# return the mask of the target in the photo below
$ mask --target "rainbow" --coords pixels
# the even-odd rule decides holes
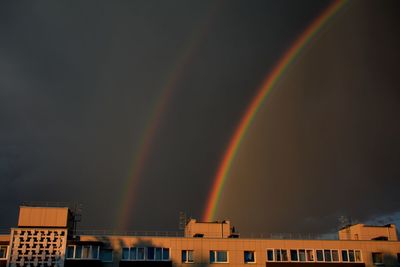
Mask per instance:
[[[194,55],[207,34],[210,27],[217,13],[221,7],[223,1],[215,1],[209,8],[204,20],[192,33],[189,37],[187,42],[183,50],[168,76],[159,96],[155,102],[147,122],[141,135],[142,137],[139,141],[139,145],[134,157],[132,166],[123,187],[119,209],[117,209],[117,219],[118,229],[127,229],[135,203],[136,191],[140,183],[140,179],[146,166],[146,162],[151,153],[152,146],[152,142],[160,125],[161,120],[173,95],[174,91],[180,80],[184,75],[185,69],[190,65]]]
[[[286,72],[289,67],[298,57],[301,52],[315,37],[320,31],[334,16],[344,5],[348,1],[344,0],[336,0],[329,5],[304,31],[295,41],[291,47],[286,51],[273,69],[266,77],[256,95],[251,102],[231,138],[220,165],[216,173],[207,201],[206,207],[203,216],[203,221],[213,221],[219,201],[233,161],[243,140],[257,113],[272,89]]]

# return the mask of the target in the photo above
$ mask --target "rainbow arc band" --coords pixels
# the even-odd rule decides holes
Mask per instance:
[[[347,0],[338,0],[331,3],[306,29],[295,41],[292,45],[281,58],[271,72],[267,75],[258,92],[248,107],[233,135],[217,171],[208,197],[206,207],[203,216],[203,221],[211,221],[214,219],[218,204],[233,161],[246,134],[260,108],[271,91],[285,73],[289,66],[293,63],[304,48],[314,40],[316,36],[320,31],[337,13],[347,2]]]

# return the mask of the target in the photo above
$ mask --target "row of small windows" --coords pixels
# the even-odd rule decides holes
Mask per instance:
[[[291,250],[283,249],[267,249],[267,261],[274,261],[278,262],[282,261],[303,262],[315,262],[313,261],[322,262],[362,262],[361,254],[361,250],[341,250],[341,253],[339,255],[339,250],[333,249],[315,250],[315,258],[314,255],[314,250],[310,249],[289,249]]]
[[[113,260],[113,253],[112,249],[102,248],[100,250],[100,246],[96,245],[71,245],[67,247],[66,255],[66,259],[77,259],[82,260],[80,259],[95,260],[100,260],[104,262],[112,262]]]
[[[150,261],[169,261],[170,259],[170,249],[168,248],[156,247],[126,247],[122,249],[122,260],[127,261],[145,261],[143,260]]]
[[[284,262],[290,261],[295,262],[362,262],[361,254],[361,250],[341,250],[339,255],[339,250],[335,249],[316,250],[308,249],[267,249],[267,261]],[[159,247],[126,247],[122,249],[122,256],[121,260],[126,261],[170,261],[170,249]],[[67,247],[66,259],[84,259],[101,260],[104,262],[112,262],[112,249],[100,249],[100,247],[95,245],[72,245]],[[229,263],[228,251],[224,250],[210,250],[209,257],[210,263]],[[194,263],[194,250],[182,250],[181,259],[183,263]],[[255,251],[244,251],[244,263],[256,263]],[[0,256],[6,255],[6,248],[0,251]]]
[[[315,250],[311,249],[267,249],[266,253],[267,261],[278,262],[340,262],[347,263],[362,262],[361,250],[356,250],[320,249]],[[100,260],[104,262],[113,262],[113,249],[103,248],[97,245],[68,245],[66,253],[66,259],[93,260]],[[121,260],[126,261],[170,261],[170,249],[161,247],[126,247],[122,249],[122,256]],[[209,263],[229,263],[229,253],[225,250],[209,250]],[[194,263],[194,250],[181,250],[181,257],[182,263]],[[244,263],[256,263],[256,258],[255,251],[244,251],[243,256]],[[372,252],[372,259],[373,263],[383,263],[383,254],[380,252]],[[8,250],[8,246],[0,246],[0,259],[6,259]],[[400,252],[397,255],[399,263],[400,261]]]

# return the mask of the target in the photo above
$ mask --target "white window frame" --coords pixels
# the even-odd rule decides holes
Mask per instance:
[[[0,258],[2,260],[6,260],[8,258],[9,246],[7,245],[0,245],[0,249],[5,248],[5,257]]]
[[[330,249],[331,257],[331,262],[336,263],[340,262],[340,249]],[[337,260],[338,261],[335,261],[333,255],[333,251],[337,251],[337,257],[338,255]]]
[[[153,261],[157,262],[162,261],[170,261],[171,259],[171,249],[166,247],[151,247],[154,248],[154,259],[149,259],[148,256],[148,248],[151,248],[149,247],[137,247],[131,246],[133,247],[122,247],[121,250],[121,261]],[[128,255],[129,255],[128,259],[122,259],[122,255],[124,249],[128,249]],[[160,260],[156,259],[156,249],[161,249],[161,258]],[[144,255],[143,254],[143,259],[138,259],[138,251],[139,249],[143,249]],[[168,257],[168,259],[164,259],[164,250],[169,250]],[[133,249],[135,249],[135,254],[136,252],[135,259],[132,259],[131,254]]]
[[[300,262],[299,257],[299,249],[289,249],[289,254],[290,262]],[[292,260],[292,253],[290,252],[295,251],[296,251],[297,256],[297,260]]]
[[[267,248],[266,251],[266,261],[269,262],[275,262],[275,253],[273,248]],[[272,260],[269,260],[268,257],[268,251],[272,251]]]
[[[325,262],[325,258],[324,249],[315,249],[315,262]],[[322,251],[322,260],[318,260],[317,251]]]
[[[339,250],[340,254],[340,261],[346,263],[363,263],[363,257],[362,250],[360,249],[341,249]],[[343,261],[343,258],[342,251],[346,251],[347,257],[347,261]],[[354,255],[354,261],[351,261],[350,258],[350,251],[353,251]],[[357,261],[356,252],[358,251],[360,254],[360,261]]]
[[[323,254],[324,262],[334,262],[332,260],[332,253],[331,249],[323,249]],[[328,261],[327,261],[326,252],[326,251],[328,252],[330,260]]]
[[[181,257],[184,252],[186,255],[186,260],[184,261],[182,260],[182,256],[181,258],[181,262],[187,264],[193,264],[195,262],[194,259],[194,250],[188,249],[183,249],[181,253]],[[193,253],[192,254],[192,261],[189,260],[189,252]]]
[[[257,262],[256,257],[256,251],[254,250],[244,250],[243,255],[244,259],[244,263],[247,264],[255,264]],[[245,254],[246,252],[250,252],[254,254],[253,255],[254,260],[252,261],[248,261],[246,262],[245,258]]]
[[[316,253],[314,249],[309,248],[305,248],[306,254],[306,262],[316,262]],[[311,251],[312,259],[313,260],[308,260],[308,256],[307,252],[310,251]]]
[[[229,251],[225,250],[210,250],[210,254],[213,253],[214,253],[214,262],[211,261],[211,257],[210,256],[209,262],[212,264],[216,263],[227,264],[229,263]],[[227,260],[228,261],[218,261],[217,253],[219,252],[226,252]]]
[[[290,262],[289,257],[291,256],[288,253],[288,249],[278,248],[280,249],[274,249],[274,253],[275,261],[277,262]],[[280,260],[278,261],[277,261],[276,256],[276,255],[275,251],[279,251]],[[282,251],[286,251],[286,260],[283,260],[283,255]]]
[[[68,245],[67,247],[67,251],[69,247],[73,247],[73,256],[72,258],[68,257],[68,259],[66,256],[66,259],[71,260],[99,260],[100,258],[100,246],[98,245]],[[82,257],[83,253],[83,247],[89,247],[89,256],[88,258],[84,258]],[[79,258],[76,257],[76,251],[77,247],[81,247],[81,257]],[[92,258],[92,252],[94,247],[98,248],[97,249],[97,258]]]

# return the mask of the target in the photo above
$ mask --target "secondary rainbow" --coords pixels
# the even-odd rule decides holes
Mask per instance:
[[[123,186],[121,194],[121,200],[117,214],[117,224],[119,229],[127,229],[134,209],[137,190],[140,185],[140,179],[145,169],[147,160],[151,154],[152,144],[161,124],[162,118],[173,95],[174,91],[184,74],[186,68],[190,65],[194,55],[205,38],[212,23],[218,11],[221,7],[223,1],[216,1],[210,6],[203,22],[197,28],[192,31],[185,46],[171,71],[167,77],[166,82],[161,91],[160,95],[155,102],[149,117],[142,133],[138,148],[135,152],[132,166]]]
[[[220,165],[216,173],[207,201],[205,210],[203,216],[203,221],[213,221],[223,188],[229,173],[230,168],[244,137],[263,103],[269,94],[271,90],[285,73],[288,68],[296,59],[300,53],[311,41],[315,39],[316,34],[324,27],[345,4],[347,0],[337,0],[330,4],[305,30],[295,41],[291,47],[286,51],[271,72],[266,77],[256,95],[251,102],[231,138]]]

